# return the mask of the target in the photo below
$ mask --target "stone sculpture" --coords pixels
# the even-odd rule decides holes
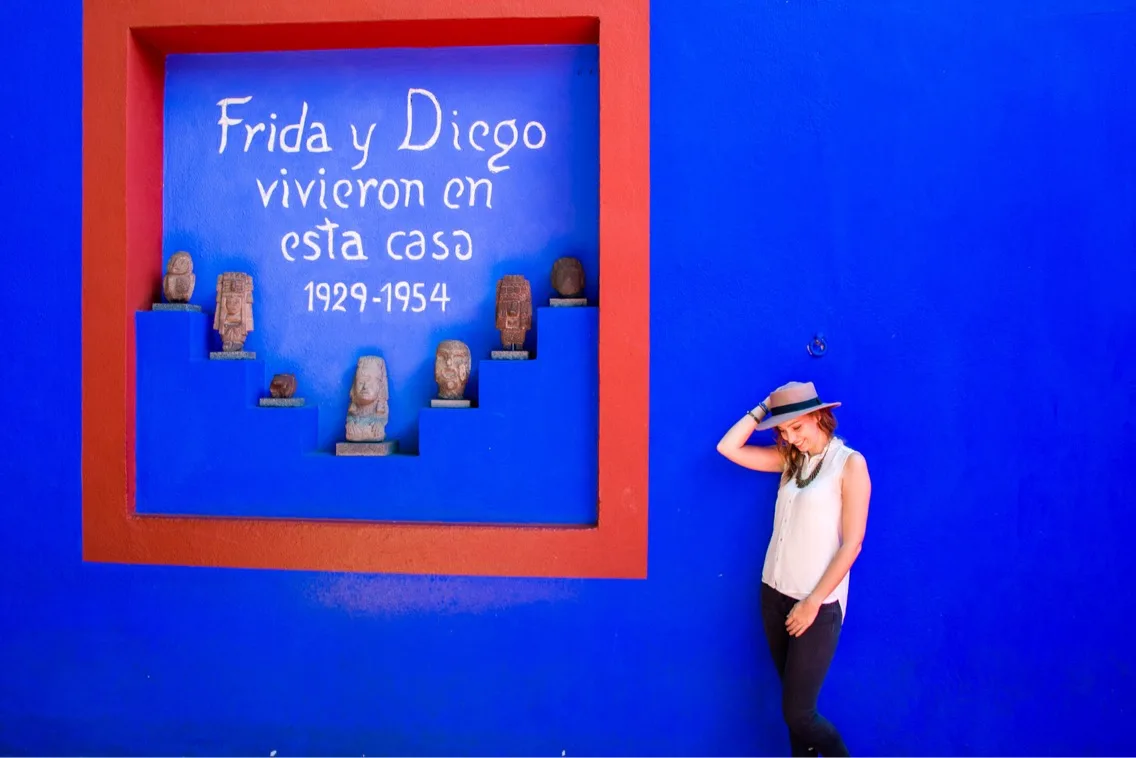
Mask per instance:
[[[523,275],[505,275],[498,282],[496,292],[496,327],[500,331],[503,350],[493,351],[492,357],[496,359],[526,359],[530,356],[524,347],[526,335],[532,324],[532,297],[530,283]]]
[[[178,251],[168,259],[166,272],[163,278],[163,292],[167,301],[171,303],[188,303],[194,290],[196,277],[193,271],[193,262],[189,253],[184,251]]]
[[[294,397],[297,386],[296,375],[289,373],[279,373],[274,375],[270,383],[269,390],[270,397],[259,399],[259,405],[263,407],[299,407],[304,405],[304,399]]]
[[[162,291],[166,302],[157,302],[152,305],[152,310],[175,311],[191,311],[200,312],[202,307],[188,302],[194,291],[196,278],[193,269],[193,262],[190,254],[184,251],[180,251],[173,254],[167,262],[166,272],[162,279]]]
[[[219,331],[222,341],[222,352],[211,352],[211,358],[254,358],[256,354],[242,351],[248,335],[254,328],[252,307],[253,303],[253,280],[249,274],[237,272],[226,272],[218,276],[217,285],[217,301],[214,317],[214,330]]]
[[[557,307],[586,305],[587,301],[583,294],[585,283],[585,275],[582,263],[578,258],[567,256],[558,259],[554,262],[551,275],[551,283],[554,289],[561,297],[550,298],[550,305]]]
[[[273,376],[270,385],[270,395],[274,398],[290,398],[294,396],[297,384],[295,376],[289,373],[280,373]]]
[[[389,418],[388,393],[388,382],[385,361],[378,356],[364,356],[358,359],[354,380],[349,395],[350,399],[346,427],[346,436],[349,441],[382,441],[385,437],[385,426]]]
[[[464,398],[466,385],[471,372],[472,359],[470,349],[467,344],[459,340],[450,339],[440,342],[436,350],[435,369],[435,377],[438,387],[438,396],[430,401],[433,407],[467,408],[471,406],[470,400]]]
[[[376,356],[363,356],[358,359],[354,378],[350,392],[350,401],[346,422],[346,436],[348,441],[337,443],[336,455],[388,455],[396,449],[395,441],[385,439],[385,428],[389,418],[389,395],[387,369],[383,358]]]

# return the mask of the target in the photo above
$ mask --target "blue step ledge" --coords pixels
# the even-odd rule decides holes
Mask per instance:
[[[141,514],[433,522],[535,524],[593,526],[596,521],[598,406],[598,311],[595,307],[538,308],[539,351],[531,361],[478,360],[479,395],[471,409],[420,408],[418,453],[375,457],[334,456],[334,447],[318,449],[319,406],[311,401],[292,409],[259,407],[270,380],[264,359],[222,361],[208,359],[210,313],[144,310],[136,314],[137,383],[136,510]],[[433,364],[433,347],[424,345],[422,361]]]

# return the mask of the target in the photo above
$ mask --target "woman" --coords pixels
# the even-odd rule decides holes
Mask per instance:
[[[836,421],[832,411],[839,402],[822,403],[812,383],[791,382],[779,388],[731,427],[718,443],[717,450],[728,459],[752,470],[782,474],[774,512],[774,525],[763,568],[761,594],[762,618],[771,653],[782,684],[782,711],[789,730],[792,755],[848,756],[847,749],[836,727],[817,712],[817,699],[836,649],[846,609],[850,568],[859,554],[865,533],[871,482],[864,457],[835,436]],[[758,446],[746,444],[754,430],[774,429],[774,446]]]

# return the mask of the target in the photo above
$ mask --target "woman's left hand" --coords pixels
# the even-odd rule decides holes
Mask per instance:
[[[799,637],[812,625],[819,611],[819,604],[807,598],[797,602],[790,611],[786,620],[786,629],[790,635]]]

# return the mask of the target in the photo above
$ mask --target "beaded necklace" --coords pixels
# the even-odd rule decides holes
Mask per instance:
[[[830,439],[822,453],[820,458],[815,468],[807,478],[802,480],[801,475],[801,471],[804,467],[799,468],[794,477],[798,489],[803,489],[813,482],[818,475],[822,467],[832,440]]]

